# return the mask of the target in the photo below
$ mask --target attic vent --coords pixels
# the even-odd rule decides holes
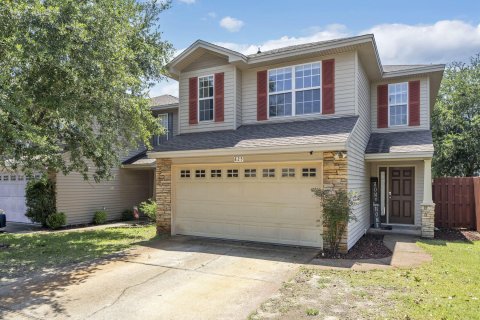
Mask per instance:
[[[259,46],[258,49],[257,54],[260,54],[261,52],[261,50]]]

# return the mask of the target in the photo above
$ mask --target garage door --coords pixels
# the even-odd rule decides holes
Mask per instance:
[[[174,233],[179,234],[286,244],[322,247],[320,208],[319,201],[312,196],[311,188],[321,186],[321,164],[316,163],[292,164],[224,166],[175,166],[173,171],[174,177],[174,196],[175,200],[173,217]]]
[[[25,215],[26,210],[25,197],[26,178],[23,174],[17,173],[0,173],[0,208],[6,212],[7,221],[17,222],[32,223]]]

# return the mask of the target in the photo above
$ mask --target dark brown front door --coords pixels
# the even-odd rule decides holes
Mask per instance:
[[[389,195],[388,193],[389,201],[389,223],[410,224],[414,224],[414,167],[391,167],[389,170]]]

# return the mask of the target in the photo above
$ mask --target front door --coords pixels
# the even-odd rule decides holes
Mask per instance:
[[[390,167],[389,172],[389,176],[390,180],[388,198],[389,196],[389,223],[408,224],[414,224],[414,167]]]

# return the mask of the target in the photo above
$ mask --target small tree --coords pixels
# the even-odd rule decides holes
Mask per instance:
[[[334,256],[337,255],[341,239],[344,233],[349,221],[356,220],[356,218],[353,213],[353,207],[358,203],[359,197],[354,193],[343,190],[328,190],[317,188],[313,188],[312,191],[320,200],[322,208],[324,230],[325,230],[324,238],[328,244],[331,251]]]
[[[41,179],[32,179],[27,183],[26,190],[26,201],[27,211],[25,215],[31,220],[42,224],[42,226],[47,227],[47,218],[52,214],[56,213],[55,188],[55,184],[44,175]]]
[[[142,212],[152,221],[156,221],[157,205],[157,203],[152,199],[148,199],[148,200],[141,203],[140,203],[139,207],[141,211]]]

